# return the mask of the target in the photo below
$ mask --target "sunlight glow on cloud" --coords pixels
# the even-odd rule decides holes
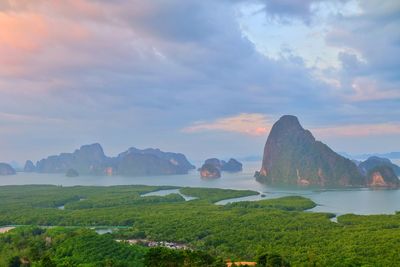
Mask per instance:
[[[197,122],[190,126],[183,129],[182,131],[186,133],[199,133],[209,131],[217,131],[239,133],[251,136],[266,136],[268,135],[273,123],[269,116],[257,113],[241,113],[241,114],[224,118],[220,118],[210,122]],[[311,128],[310,131],[318,137],[357,137],[370,136],[393,135],[400,134],[400,123],[395,122],[395,123],[361,124],[357,125],[342,125]]]
[[[184,128],[182,132],[190,133],[194,133],[208,131],[219,131],[239,133],[252,136],[265,136],[270,131],[271,127],[270,121],[266,115],[254,113],[241,113],[241,114],[225,118],[221,118],[211,122],[199,122],[195,123],[191,126]]]

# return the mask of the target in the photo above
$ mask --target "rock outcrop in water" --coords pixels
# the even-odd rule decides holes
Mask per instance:
[[[131,148],[115,157],[107,157],[104,153],[103,149],[100,144],[84,145],[79,149],[72,153],[63,153],[57,156],[51,156],[45,159],[40,160],[35,167],[35,171],[42,173],[65,173],[69,170],[72,169],[83,175],[121,175],[132,176],[155,175],[182,174],[186,174],[190,170],[195,168],[186,158],[183,154],[168,152],[164,152],[158,149],[146,149],[142,150],[134,148]]]
[[[116,172],[121,175],[137,176],[148,175],[157,175],[180,174],[187,174],[188,171],[195,168],[186,158],[182,153],[163,152],[158,149],[146,149],[142,150],[134,148],[131,148],[120,154],[114,159]]]
[[[36,167],[37,172],[42,173],[66,173],[70,169],[74,169],[82,174],[87,174],[98,175],[103,173],[103,170],[106,166],[108,162],[108,159],[105,155],[101,145],[96,143],[97,144],[85,145],[71,153],[63,153],[57,156],[51,156],[45,159],[38,161]]]
[[[0,176],[11,175],[15,175],[16,173],[15,169],[10,165],[6,163],[0,163]]]
[[[211,158],[204,161],[206,162],[203,164],[208,164],[212,165],[220,170],[221,170],[223,163],[224,162],[216,158]]]
[[[31,160],[27,160],[24,167],[24,172],[35,172],[36,170],[36,168],[34,164]]]
[[[118,155],[116,160],[117,164],[116,169],[119,174],[126,175],[151,175],[174,174],[187,174],[188,171],[196,168],[187,159],[184,155],[180,153],[164,152],[158,149],[146,149],[142,150],[135,148],[131,148],[126,151]]]
[[[400,167],[395,164],[392,163],[389,159],[375,156],[371,156],[366,160],[360,163],[358,167],[359,167],[360,171],[365,175],[367,175],[369,171],[377,167],[383,166],[387,166],[393,169],[393,170],[397,176],[400,176]]]
[[[199,170],[200,174],[202,178],[220,178],[221,176],[221,171],[232,172],[238,172],[242,171],[242,164],[236,160],[231,158],[228,162],[223,161],[225,160],[220,160],[216,158],[210,158],[205,161],[205,162]]]
[[[228,162],[222,161],[222,171],[231,172],[239,172],[243,170],[243,166],[242,163],[241,163],[235,159],[231,158]]]
[[[368,180],[368,186],[373,187],[386,187],[395,188],[399,187],[400,183],[400,182],[392,167],[388,165],[380,165],[369,170],[367,174]]]
[[[208,164],[212,165],[217,168],[221,171],[232,172],[238,172],[242,171],[243,166],[242,163],[241,163],[235,159],[232,158],[227,162],[223,160],[220,160],[216,158],[209,158],[211,159],[207,159],[204,164]]]
[[[201,178],[213,179],[222,177],[221,176],[221,172],[219,168],[215,165],[210,163],[206,163],[202,165],[202,166],[199,170]]]
[[[264,150],[264,155],[261,170],[255,174],[258,181],[270,184],[311,186],[332,187],[357,186],[364,186],[367,184],[366,179],[358,170],[356,165],[352,161],[337,154],[326,145],[321,142],[315,140],[310,131],[303,129],[296,116],[284,115],[273,126],[267,140]]]

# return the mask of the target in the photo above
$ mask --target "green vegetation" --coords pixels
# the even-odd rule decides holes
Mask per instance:
[[[308,212],[304,210],[314,207],[315,203],[303,197],[289,197],[251,202],[234,203],[224,206],[212,204],[222,199],[246,196],[256,193],[251,191],[239,191],[218,189],[182,188],[181,193],[200,198],[186,202],[177,194],[161,197],[140,197],[145,193],[171,187],[129,186],[97,187],[20,186],[0,186],[0,225],[108,226],[127,226],[100,239],[127,239],[138,238],[157,241],[169,241],[186,244],[197,251],[204,252],[215,257],[237,261],[253,261],[263,258],[268,263],[281,259],[283,265],[298,266],[393,266],[400,265],[400,255],[397,250],[400,245],[400,214],[372,216],[345,215],[338,218],[338,223],[330,222],[332,214]],[[24,257],[31,247],[16,247],[7,255]],[[191,258],[199,260],[198,256],[177,252],[177,259]],[[86,230],[71,229],[71,233],[87,234]],[[3,238],[0,241],[1,252],[7,246]],[[135,258],[145,260],[139,252],[134,252]],[[78,251],[70,250],[68,255],[75,255]],[[60,205],[66,205],[64,210],[56,209]],[[49,235],[58,228],[45,231]],[[119,250],[124,251],[121,244],[117,244]],[[152,251],[164,256],[163,251]],[[99,261],[108,259],[99,257]]]
[[[18,266],[17,261],[33,264],[38,264],[32,266],[77,266],[82,263],[82,266],[143,266],[143,260],[146,253],[146,248],[138,246],[130,246],[126,244],[115,242],[110,235],[98,235],[93,231],[85,229],[73,230],[69,230],[60,228],[45,230],[34,227],[20,227],[8,233],[0,235],[0,266],[9,266],[12,261]]]
[[[193,267],[225,267],[226,265],[222,259],[216,259],[208,254],[203,252],[198,251],[182,250],[173,250],[161,247],[157,247],[155,248],[151,248],[145,257],[145,261],[144,262],[146,266],[159,267],[172,267],[176,266]]]
[[[287,196],[289,197],[284,197],[276,199],[270,199],[258,201],[248,201],[236,202],[225,205],[230,208],[236,207],[253,209],[257,208],[272,209],[276,209],[290,211],[301,211],[313,208],[317,205],[309,199],[303,197],[297,196]]]
[[[203,252],[193,251],[174,250],[165,248],[149,248],[137,245],[130,245],[126,243],[115,241],[111,235],[100,235],[88,229],[76,229],[54,228],[46,230],[35,227],[20,227],[6,234],[0,235],[0,266],[36,266],[47,267],[58,266],[65,267],[69,266],[102,267],[102,266],[125,267],[158,266],[223,266],[221,260],[217,260],[213,257]]]
[[[270,254],[266,253],[259,256],[258,257],[257,262],[259,267],[289,267],[290,265],[290,263],[289,263],[279,255],[277,254]]]

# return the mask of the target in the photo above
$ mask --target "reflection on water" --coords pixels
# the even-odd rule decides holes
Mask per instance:
[[[166,196],[172,194],[178,194],[181,196],[187,201],[198,199],[197,197],[188,196],[181,193],[179,189],[170,189],[166,190],[160,190],[151,192],[141,195],[142,197],[151,196]]]
[[[96,233],[101,235],[109,233],[111,233],[115,230],[117,229],[114,228],[96,228],[94,229]]]
[[[396,211],[400,211],[400,190],[373,190],[365,189],[343,190],[321,190],[290,188],[275,188],[258,183],[253,177],[255,170],[257,170],[261,164],[252,162],[250,163],[244,163],[244,171],[239,173],[223,173],[221,178],[212,180],[201,180],[197,171],[193,171],[187,175],[154,176],[138,177],[131,177],[115,176],[111,177],[91,176],[67,177],[63,174],[51,174],[19,173],[13,176],[4,176],[0,177],[0,185],[46,184],[69,186],[78,185],[98,185],[102,186],[115,185],[132,185],[136,184],[151,185],[183,186],[198,187],[224,188],[231,189],[248,189],[263,193],[268,198],[274,198],[292,195],[300,195],[311,199],[319,205],[311,210],[317,212],[329,212],[337,214],[353,213],[360,214],[392,214]]]

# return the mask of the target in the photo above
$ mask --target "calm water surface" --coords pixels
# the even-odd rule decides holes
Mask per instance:
[[[330,212],[338,214],[354,213],[357,214],[392,214],[396,211],[400,211],[400,190],[371,190],[367,189],[339,190],[332,191],[328,190],[316,190],[292,188],[274,188],[258,183],[253,177],[254,171],[259,168],[260,163],[245,163],[243,172],[239,173],[223,173],[222,178],[213,180],[204,180],[200,178],[197,171],[193,171],[187,175],[156,176],[138,177],[124,177],[120,176],[106,177],[90,176],[70,177],[66,177],[62,174],[39,174],[19,173],[14,176],[4,176],[0,177],[0,185],[50,184],[67,186],[80,185],[98,185],[102,186],[115,185],[132,185],[136,184],[151,185],[162,185],[219,188],[240,189],[250,189],[265,194],[265,198],[258,196],[248,197],[242,200],[254,200],[292,195],[300,195],[311,199],[319,205],[310,211],[321,212]],[[233,200],[228,200],[218,204],[224,204]]]

